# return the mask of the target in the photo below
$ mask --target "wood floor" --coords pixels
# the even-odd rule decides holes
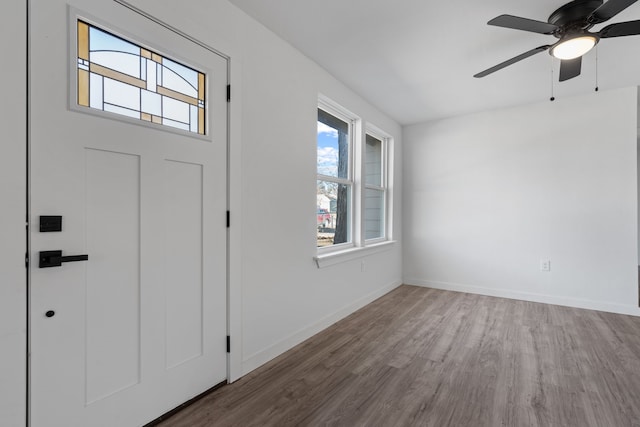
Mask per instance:
[[[530,426],[598,426],[607,427],[640,426],[640,318],[541,304],[407,286],[402,286],[238,381],[214,392],[161,424],[165,427],[233,426]]]

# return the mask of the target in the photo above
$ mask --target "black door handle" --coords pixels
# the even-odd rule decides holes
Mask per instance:
[[[54,251],[41,251],[39,254],[39,268],[60,267],[64,262],[87,261],[88,259],[88,255],[82,255],[62,256],[62,250],[56,250]]]

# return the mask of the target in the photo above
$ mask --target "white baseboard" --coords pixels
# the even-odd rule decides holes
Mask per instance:
[[[634,305],[626,305],[597,301],[564,297],[508,290],[445,282],[409,278],[405,278],[404,283],[406,284],[444,290],[469,293],[482,295],[535,302],[578,308],[636,316],[640,316],[640,308]]]
[[[327,316],[315,323],[300,330],[286,338],[263,350],[259,351],[242,362],[242,366],[243,376],[299,344],[342,319],[401,285],[402,281],[398,280],[379,289],[371,293]]]

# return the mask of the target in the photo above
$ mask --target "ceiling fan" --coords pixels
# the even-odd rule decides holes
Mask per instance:
[[[581,69],[582,56],[594,47],[600,39],[625,36],[640,35],[640,20],[610,24],[597,32],[588,31],[594,26],[609,20],[638,0],[609,0],[605,2],[601,0],[574,0],[562,6],[552,13],[546,22],[539,21],[505,14],[491,20],[486,24],[543,34],[552,35],[559,39],[556,43],[535,48],[474,75],[475,78],[480,78],[527,58],[540,52],[548,50],[552,56],[561,60],[559,81],[565,81],[580,75]]]

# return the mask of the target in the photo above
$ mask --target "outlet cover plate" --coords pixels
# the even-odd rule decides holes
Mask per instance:
[[[549,272],[550,270],[550,260],[548,259],[541,259],[540,262],[540,270],[542,271]]]

